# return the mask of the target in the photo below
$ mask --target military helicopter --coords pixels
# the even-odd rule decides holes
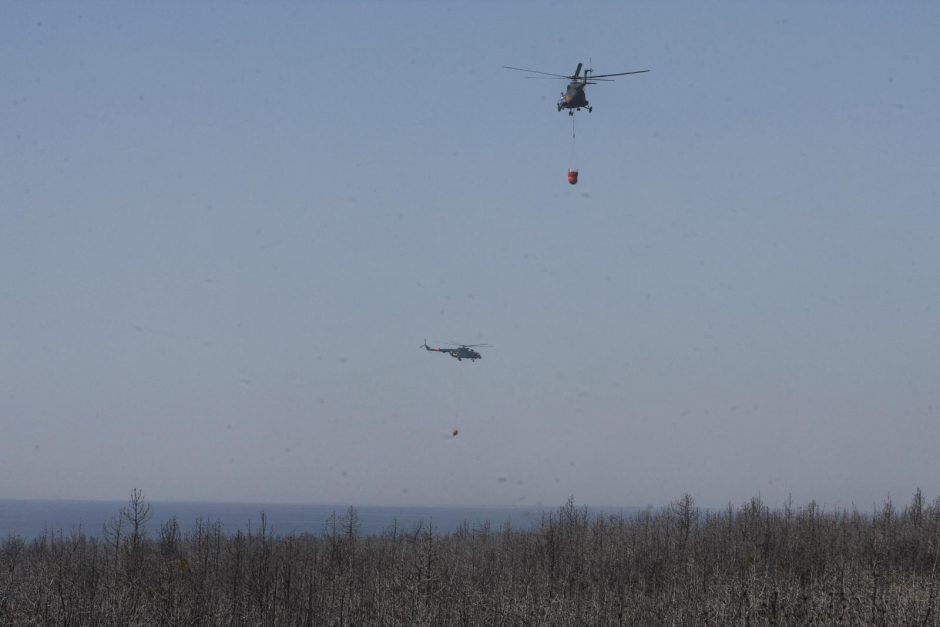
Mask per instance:
[[[435,348],[428,346],[426,339],[423,344],[418,348],[424,347],[427,351],[446,353],[460,361],[467,359],[474,361],[482,358],[481,354],[473,349],[478,347],[489,346],[487,344],[459,345],[455,348]]]
[[[579,111],[584,107],[590,112],[592,108],[586,98],[584,90],[586,85],[598,82],[612,82],[612,77],[650,72],[645,70],[609,74],[593,75],[593,69],[585,69],[584,74],[580,75],[583,64],[579,62],[573,75],[568,76],[509,66],[502,66],[506,69],[528,72],[545,75],[550,78],[570,80],[566,91],[561,93],[562,98],[557,103],[557,110],[568,109],[569,116],[573,116],[575,110]],[[530,76],[524,78],[545,78],[545,76],[534,77]]]

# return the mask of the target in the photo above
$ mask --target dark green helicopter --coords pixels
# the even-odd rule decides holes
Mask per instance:
[[[482,358],[481,354],[473,349],[477,347],[489,346],[486,344],[465,345],[461,344],[454,348],[435,348],[428,346],[426,340],[419,348],[423,347],[428,351],[446,353],[460,361],[467,359],[474,361]]]
[[[592,108],[586,98],[584,90],[586,85],[598,82],[612,82],[612,77],[650,72],[647,70],[643,70],[609,74],[593,75],[593,69],[585,69],[583,76],[581,75],[582,63],[578,63],[575,74],[569,76],[549,73],[533,70],[507,66],[502,66],[506,69],[529,72],[546,76],[534,77],[530,76],[524,78],[543,78],[548,77],[558,79],[564,79],[570,81],[565,92],[561,94],[562,98],[557,103],[557,108],[559,112],[563,109],[569,109],[568,113],[573,116],[575,110],[579,111],[584,107],[590,112]]]

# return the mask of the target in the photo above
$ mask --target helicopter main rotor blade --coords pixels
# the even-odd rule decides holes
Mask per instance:
[[[488,346],[490,345],[485,343],[475,344],[471,344],[469,345],[454,341],[450,341],[449,343],[457,347],[465,347],[469,348],[471,347]]]
[[[558,78],[573,79],[571,78],[575,78],[571,76],[549,73],[535,70],[520,68],[509,66],[503,66],[504,69],[510,69],[520,71],[530,72],[538,74],[541,74]]]
[[[646,70],[634,71],[619,73],[599,75],[591,75],[590,78],[591,80],[599,78],[636,74],[649,72],[650,70]]]
[[[578,84],[583,83],[586,79],[589,85],[596,78],[592,76],[587,79],[580,78],[576,79],[572,79],[571,77],[554,77],[532,76],[527,76],[523,79],[542,80],[568,80]],[[596,81],[610,82],[614,82],[614,79],[606,78],[600,78]]]

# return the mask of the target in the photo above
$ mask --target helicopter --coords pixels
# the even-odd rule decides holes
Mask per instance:
[[[583,64],[579,62],[573,75],[568,76],[509,66],[502,66],[506,69],[528,72],[545,75],[538,77],[530,76],[524,78],[545,78],[545,76],[552,78],[570,80],[566,91],[561,93],[562,98],[557,102],[557,110],[568,109],[569,116],[573,116],[575,110],[579,111],[584,108],[591,112],[592,108],[586,98],[584,90],[585,86],[597,82],[613,82],[611,77],[650,72],[647,70],[643,70],[609,74],[593,75],[593,69],[587,68],[581,76],[581,71]]]
[[[472,362],[478,359],[482,359],[481,354],[473,349],[477,347],[489,346],[486,344],[465,345],[461,344],[454,348],[435,348],[428,346],[426,339],[423,344],[418,348],[424,348],[428,351],[446,353],[460,361],[464,359],[468,359]]]

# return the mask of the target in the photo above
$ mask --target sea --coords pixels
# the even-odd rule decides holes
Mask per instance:
[[[281,535],[320,534],[326,530],[328,522],[334,514],[340,521],[346,516],[349,505],[232,503],[148,501],[151,508],[151,518],[145,527],[148,534],[157,535],[162,524],[174,516],[184,532],[198,521],[219,522],[226,533],[258,529],[264,511],[268,531]],[[100,536],[106,524],[120,515],[121,510],[129,505],[126,501],[37,500],[0,499],[0,539],[12,536],[30,541],[45,534],[70,535],[79,531],[87,536]],[[379,535],[395,525],[401,532],[431,525],[435,534],[451,533],[465,522],[472,528],[488,523],[494,531],[509,523],[514,528],[527,529],[540,520],[544,512],[555,510],[538,507],[424,507],[354,506],[360,525],[360,532],[365,535]]]

